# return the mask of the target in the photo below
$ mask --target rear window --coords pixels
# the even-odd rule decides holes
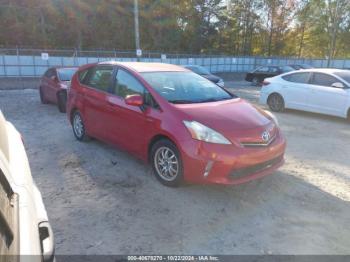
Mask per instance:
[[[339,77],[346,81],[346,82],[350,83],[350,72],[335,72],[334,74]]]
[[[77,70],[77,68],[61,68],[57,70],[59,79],[62,81],[71,81],[71,79],[74,74]]]
[[[285,80],[290,82],[299,83],[308,83],[309,77],[310,77],[310,73],[293,73],[295,74],[291,74],[281,77]]]

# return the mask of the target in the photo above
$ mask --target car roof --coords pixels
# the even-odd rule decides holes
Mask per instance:
[[[49,68],[51,69],[77,69],[80,67],[76,66],[55,66],[53,67]]]
[[[119,65],[135,71],[140,73],[143,72],[188,72],[189,70],[180,66],[175,65],[171,64],[161,63],[141,62],[125,62],[110,61],[106,62],[101,62],[97,64],[102,65]]]
[[[314,68],[310,69],[304,69],[301,71],[299,72],[311,72],[326,73],[333,74],[337,72],[347,72],[349,71],[344,69],[328,68]]]

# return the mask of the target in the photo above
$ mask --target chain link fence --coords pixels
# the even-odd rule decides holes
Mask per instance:
[[[143,51],[142,57],[137,57],[135,51],[101,50],[56,49],[36,49],[14,48],[12,49],[0,49],[0,77],[17,77],[21,78],[28,77],[39,77],[49,68],[55,66],[79,66],[84,64],[112,60],[121,61],[161,62],[181,65],[194,64],[204,66],[213,73],[224,72],[245,72],[250,71],[260,65],[267,65],[308,64],[315,67],[327,67],[328,59],[315,59],[282,57],[271,57],[269,58],[263,57],[231,56],[217,55],[205,55],[179,54]],[[350,68],[350,59],[337,59],[330,61],[330,67],[339,68]]]

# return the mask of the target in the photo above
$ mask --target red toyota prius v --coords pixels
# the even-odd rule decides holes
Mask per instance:
[[[160,182],[168,186],[177,186],[184,181],[196,183],[239,184],[265,176],[271,173],[283,164],[286,141],[280,130],[276,119],[271,113],[259,109],[206,79],[184,68],[174,65],[158,63],[120,62],[105,62],[82,66],[74,76],[68,93],[67,114],[72,126],[75,137],[80,141],[85,141],[92,137],[123,148],[151,164],[155,175]]]

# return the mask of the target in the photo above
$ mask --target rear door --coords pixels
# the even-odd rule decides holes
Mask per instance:
[[[110,89],[113,71],[113,67],[108,65],[99,65],[90,69],[89,76],[84,83],[85,87],[83,96],[84,104],[84,110],[83,115],[86,126],[88,133],[103,140],[107,140],[108,136],[106,126],[110,120],[108,117],[110,112],[108,99],[108,90]]]
[[[288,108],[298,109],[303,110],[309,110],[309,106],[307,101],[307,97],[308,97],[311,91],[311,87],[308,83],[312,73],[304,72],[298,72],[282,76],[283,82],[281,88],[281,92],[285,100],[286,106]]]
[[[324,73],[313,73],[310,82],[311,92],[308,98],[308,103],[312,111],[321,113],[334,115],[339,116],[343,116],[344,112],[344,108],[347,101],[347,92],[342,88],[336,88],[331,85],[337,82],[342,82],[334,76]]]

